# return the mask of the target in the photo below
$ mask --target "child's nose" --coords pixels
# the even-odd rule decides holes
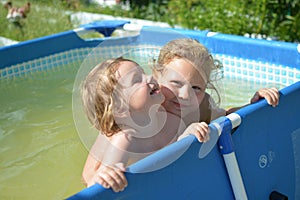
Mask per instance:
[[[189,95],[190,97],[189,92],[189,88],[186,86],[184,86],[179,89],[178,97],[181,99],[185,100],[189,99]]]
[[[146,75],[146,79],[147,83],[157,83],[156,79],[153,79],[155,78],[151,75]]]

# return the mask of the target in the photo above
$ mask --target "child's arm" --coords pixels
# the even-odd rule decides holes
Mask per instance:
[[[187,127],[183,133],[178,137],[178,141],[179,140],[191,134],[194,135],[195,135],[199,142],[207,142],[209,139],[209,128],[207,123],[203,122],[198,122],[200,123],[193,123]]]
[[[250,102],[251,104],[257,102],[261,99],[265,98],[268,104],[274,107],[276,107],[279,103],[279,96],[280,98],[279,91],[275,88],[263,88],[259,90],[258,90],[251,99]],[[226,110],[226,115],[227,115],[243,107],[245,106],[243,106],[241,107],[230,108]]]
[[[103,140],[106,138],[104,138],[105,136],[100,133],[96,139],[96,140],[91,149],[89,153],[83,169],[82,175],[82,179],[83,183],[87,186],[90,186],[92,181],[94,183],[92,180],[97,170],[100,168],[102,156],[104,153],[105,148],[106,150],[107,144],[107,140]]]
[[[275,88],[263,88],[256,92],[250,101],[250,103],[254,103],[258,101],[263,98],[265,98],[267,100],[268,104],[273,106],[274,107],[278,105],[279,103],[279,91]]]
[[[123,155],[123,151],[118,150],[118,147],[123,148],[129,144],[126,140],[124,143],[124,138],[120,137],[114,137],[114,139],[108,143],[103,141],[106,139],[104,135],[99,135],[96,140],[89,154],[84,167],[82,175],[82,179],[85,185],[88,187],[97,183],[101,184],[104,188],[112,188],[116,192],[122,191],[127,186],[127,182],[126,178],[124,174],[125,168],[122,162],[126,163],[127,156]]]
[[[90,180],[87,184],[87,188],[88,187],[97,183],[101,184],[104,188],[112,188],[113,192],[118,192],[123,191],[128,184],[127,180],[124,173],[125,169],[124,165],[121,163],[119,163],[113,166],[109,166],[101,165],[101,162],[99,166],[99,167],[94,173]]]
[[[92,154],[90,152],[85,163],[84,168],[82,174],[82,180],[85,185],[89,187],[89,186],[94,184],[93,178],[97,171],[100,167],[101,166],[101,162],[94,158]]]

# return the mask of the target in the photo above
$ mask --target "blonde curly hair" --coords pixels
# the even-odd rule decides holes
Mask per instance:
[[[114,117],[114,113],[118,112],[126,105],[125,100],[121,91],[120,85],[118,83],[117,71],[119,67],[122,62],[127,61],[134,62],[134,61],[122,58],[117,58],[115,59],[109,59],[99,64],[91,70],[82,84],[81,93],[84,110],[89,120],[93,126],[104,134],[108,137],[110,137],[121,130],[116,121]]]
[[[212,73],[212,72],[219,69],[223,67],[221,62],[213,58],[206,47],[194,39],[186,38],[179,38],[181,39],[176,39],[169,42],[163,46],[160,52],[156,65],[154,65],[153,74],[156,76],[164,71],[164,66],[169,63],[175,58],[181,58],[186,60],[194,65],[202,76],[203,73],[205,77],[203,77],[207,84],[207,88],[215,90],[218,96],[218,104],[220,101],[220,96],[216,88],[212,82],[217,78],[212,76],[218,73]]]

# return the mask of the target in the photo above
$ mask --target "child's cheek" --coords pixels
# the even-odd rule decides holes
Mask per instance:
[[[201,93],[196,94],[197,100],[197,104],[200,105],[204,98],[205,94],[205,92],[201,92]]]
[[[169,88],[162,85],[161,86],[161,91],[162,93],[165,97],[165,99],[169,99],[174,97],[175,95],[173,91]]]

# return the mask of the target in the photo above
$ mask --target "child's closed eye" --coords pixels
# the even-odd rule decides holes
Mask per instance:
[[[171,83],[171,84],[175,86],[182,86],[183,84],[179,81],[173,80],[169,82]]]
[[[203,91],[203,89],[201,87],[197,86],[192,86],[192,89],[198,91]]]
[[[135,75],[132,80],[133,85],[134,84],[139,83],[143,81],[143,79],[141,75]]]

